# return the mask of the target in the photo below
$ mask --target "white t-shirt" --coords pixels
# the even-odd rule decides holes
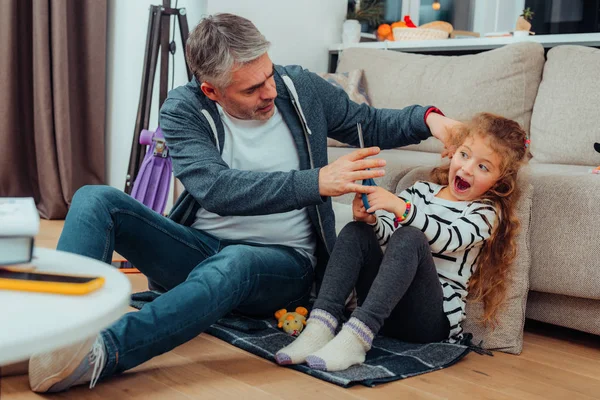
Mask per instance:
[[[217,104],[218,109],[224,126],[225,138],[223,147],[222,158],[231,169],[262,172],[269,172],[299,170],[300,166],[298,153],[291,133],[276,107],[273,116],[266,121],[254,120],[240,120],[228,114]],[[315,251],[316,243],[307,209],[295,210],[283,213],[249,216],[221,216],[200,208],[192,227],[211,234],[221,239],[234,240],[264,244],[278,244],[292,247],[311,259],[314,267],[316,263]]]

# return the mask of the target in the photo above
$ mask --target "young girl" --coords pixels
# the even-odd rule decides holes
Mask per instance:
[[[494,323],[496,313],[505,296],[507,273],[516,253],[515,236],[519,226],[514,209],[519,194],[516,185],[518,169],[529,159],[527,135],[515,121],[483,112],[477,115],[457,136],[460,144],[448,165],[433,169],[431,176],[432,182],[418,182],[397,196],[380,187],[368,197],[369,209],[365,210],[359,194],[353,200],[353,213],[355,221],[345,226],[338,238],[327,267],[320,291],[304,331],[294,342],[276,353],[278,364],[293,364],[305,362],[312,368],[333,371],[343,370],[355,364],[362,363],[375,335],[380,332],[388,336],[411,342],[455,341],[461,338],[467,295],[484,302],[484,322]],[[359,306],[334,338],[339,322],[343,317],[345,300],[356,286]],[[384,255],[382,245],[388,245]]]

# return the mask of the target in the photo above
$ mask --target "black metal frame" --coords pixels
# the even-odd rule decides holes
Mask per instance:
[[[563,22],[545,22],[544,14],[546,7],[551,7],[551,3],[546,0],[527,0],[524,7],[530,7],[535,14],[531,22],[532,26],[531,30],[537,34],[557,34],[580,33],[587,33],[600,32],[600,0],[582,0],[583,14],[583,18],[581,21]]]
[[[149,129],[149,124],[153,89],[159,53],[161,57],[159,89],[159,110],[168,94],[169,56],[170,52],[174,53],[174,43],[169,43],[170,17],[175,14],[178,18],[181,41],[184,47],[189,34],[189,30],[185,8],[170,8],[171,0],[163,0],[162,6],[152,5],[150,8],[140,95],[131,149],[129,163],[124,190],[127,194],[131,194],[132,187],[145,155],[145,146],[139,143],[139,139],[142,129]],[[191,81],[193,75],[184,59],[188,77]]]

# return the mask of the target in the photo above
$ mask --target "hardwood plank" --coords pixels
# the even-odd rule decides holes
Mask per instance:
[[[461,379],[456,378],[449,374],[445,373],[445,370],[438,371],[406,379],[405,384],[411,387],[449,399],[460,399],[471,398],[491,400],[500,400],[512,399],[513,397],[495,390]]]
[[[286,399],[327,398],[338,398],[342,396],[349,398],[355,398],[347,390],[290,369],[284,368],[240,349],[207,334],[203,334],[196,339],[178,347],[173,351],[180,355],[193,354],[200,354],[203,364],[214,370],[228,375],[236,379]],[[205,340],[210,344],[205,346],[198,338]]]
[[[411,387],[404,383],[413,378],[406,378],[409,380],[401,380],[379,385],[375,387],[355,386],[349,389],[354,395],[358,395],[364,399],[380,400],[397,399],[417,399],[432,400],[443,399],[445,398],[416,388]]]
[[[485,357],[485,360],[477,359],[468,357],[463,360],[452,367],[442,371],[446,374],[465,381],[521,399],[550,399],[563,399],[572,397],[575,394],[570,390],[555,384],[550,384],[539,379],[532,379],[531,374],[523,373],[514,369],[513,362],[521,356],[507,356],[505,361],[499,354],[495,353],[495,357]],[[578,394],[577,398],[587,399],[589,397]]]
[[[136,274],[126,274],[129,279],[132,286],[132,293],[134,293],[148,290],[148,283],[147,279],[143,274],[140,273]]]
[[[495,355],[498,359],[498,366],[501,366],[502,370],[513,375],[527,378],[522,383],[530,386],[537,382],[545,385],[545,390],[543,393],[555,391],[562,389],[571,392],[570,397],[582,398],[584,395],[596,399],[600,391],[600,380],[594,379],[590,379],[585,376],[562,369],[562,360],[558,357],[553,365],[547,365],[519,356],[513,356],[502,353],[496,353]]]
[[[4,377],[0,378],[0,399],[19,400],[43,399],[45,398],[32,392],[31,392],[28,381],[28,377],[24,375],[18,376]]]
[[[128,373],[121,376],[110,379],[111,381],[101,382],[91,391],[88,386],[83,385],[72,388],[68,392],[52,394],[52,398],[61,399],[121,399],[125,400],[136,399],[144,399],[159,400],[164,399],[187,400],[191,398],[169,387],[163,383],[155,381],[145,374],[136,374]],[[30,391],[27,376],[22,375],[6,378],[2,378],[0,396],[1,399],[16,400],[47,399],[49,397],[40,395]]]
[[[198,357],[192,356],[183,357],[173,352],[168,352],[136,368],[132,372],[145,375],[195,399],[207,399],[242,398],[246,400],[257,399],[279,399],[280,397],[267,393],[259,388],[242,382],[208,367]]]
[[[63,228],[64,220],[49,220],[41,219],[40,222],[40,230],[39,234],[35,238],[35,246],[44,248],[55,249],[59,238]]]
[[[600,343],[599,336],[591,335],[594,339],[588,339],[582,340],[579,332],[573,331],[570,335],[562,332],[563,328],[557,327],[553,327],[554,330],[544,333],[526,331],[524,337],[525,343],[538,345],[543,347],[547,347],[568,354],[573,354],[590,359],[597,360],[600,355]]]
[[[64,394],[65,398],[74,399],[86,398],[82,396],[93,392],[103,399],[157,399],[155,400],[168,399],[187,400],[193,398],[169,386],[168,382],[160,382],[153,379],[147,374],[131,372],[119,376],[111,378],[110,381],[101,382],[92,390],[85,386],[80,386],[73,388]]]
[[[555,367],[560,365],[560,369],[566,371],[585,376],[591,379],[600,380],[600,351],[591,350],[584,352],[585,356],[580,355],[574,352],[567,352],[548,346],[532,343],[528,343],[527,347],[520,357],[549,366]]]

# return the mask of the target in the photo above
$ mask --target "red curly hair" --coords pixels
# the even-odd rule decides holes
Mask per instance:
[[[520,223],[515,214],[515,207],[521,193],[517,185],[518,170],[532,157],[528,151],[528,138],[526,133],[517,122],[500,116],[488,113],[479,113],[469,122],[461,126],[454,135],[455,145],[460,145],[468,138],[476,135],[488,139],[493,150],[501,156],[501,174],[497,182],[480,199],[492,201],[499,212],[499,218],[490,238],[486,241],[478,258],[478,267],[470,279],[469,286],[469,299],[482,302],[484,307],[482,322],[495,326],[497,313],[506,296],[506,283],[511,266],[516,256],[516,243],[515,239],[520,227]],[[448,186],[449,164],[434,169],[431,173],[432,182]]]

